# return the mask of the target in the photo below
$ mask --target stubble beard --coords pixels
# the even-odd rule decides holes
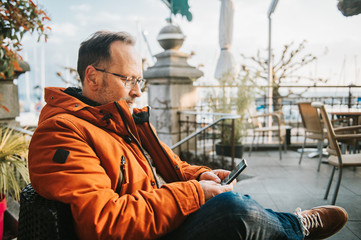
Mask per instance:
[[[134,101],[134,99],[127,97],[118,99],[110,90],[109,86],[108,88],[107,80],[105,80],[104,82],[103,80],[103,85],[100,89],[98,93],[99,101],[100,104],[104,104],[111,103],[111,102],[125,100],[127,104],[131,114],[133,114],[133,110],[134,106],[133,107]]]

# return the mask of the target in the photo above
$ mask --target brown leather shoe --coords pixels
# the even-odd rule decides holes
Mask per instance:
[[[322,239],[327,238],[331,236],[341,230],[346,223],[348,218],[348,214],[343,208],[335,206],[319,206],[321,207],[316,207],[309,210],[300,211],[302,210],[300,208],[296,209],[296,214],[300,219],[302,223],[304,229],[304,233],[305,239]]]

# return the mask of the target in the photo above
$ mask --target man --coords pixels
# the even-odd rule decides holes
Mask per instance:
[[[340,207],[322,207],[292,214],[288,213],[278,213],[265,209],[248,196],[241,196],[232,192],[234,184],[220,185],[220,181],[230,173],[224,170],[212,170],[206,167],[190,165],[182,161],[164,144],[159,140],[149,121],[149,108],[133,109],[134,100],[140,96],[143,84],[141,58],[135,50],[133,37],[123,32],[117,33],[102,31],[97,32],[80,45],[78,63],[78,71],[84,89],[67,88],[46,88],[45,93],[46,105],[41,112],[38,127],[34,134],[30,145],[29,158],[29,168],[31,181],[35,190],[44,197],[70,204],[78,236],[82,239],[275,239],[302,239],[306,236],[313,238],[325,238],[339,231],[347,221],[347,213]],[[161,187],[159,179],[166,181]]]

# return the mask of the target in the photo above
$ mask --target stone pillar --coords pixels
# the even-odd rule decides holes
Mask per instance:
[[[161,140],[170,146],[179,141],[178,137],[179,125],[177,112],[180,110],[193,110],[196,105],[197,99],[197,95],[196,88],[192,85],[194,81],[203,75],[203,72],[189,65],[186,60],[191,56],[178,50],[182,45],[185,38],[180,28],[172,24],[167,24],[160,32],[158,36],[158,41],[165,51],[156,55],[157,61],[154,66],[148,68],[144,73],[144,77],[148,83],[148,102],[152,109],[150,121],[154,125]]]
[[[0,79],[0,124],[18,125],[18,122],[15,121],[15,118],[20,114],[19,106],[18,87],[15,81],[19,75],[26,72],[30,70],[30,67],[28,63],[24,61],[20,61],[19,64],[20,68],[24,71],[15,71],[15,75],[11,78],[3,80]]]

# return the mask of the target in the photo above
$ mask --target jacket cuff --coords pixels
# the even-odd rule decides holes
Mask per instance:
[[[213,169],[211,169],[207,167],[201,166],[203,167],[200,167],[196,173],[194,175],[196,180],[198,181],[201,179],[199,179],[202,173],[211,171]]]
[[[188,215],[196,211],[205,203],[205,199],[204,194],[199,182],[195,180],[188,180],[190,181],[173,183],[162,185],[166,188],[172,192],[172,194],[175,198],[181,211],[184,216]]]

